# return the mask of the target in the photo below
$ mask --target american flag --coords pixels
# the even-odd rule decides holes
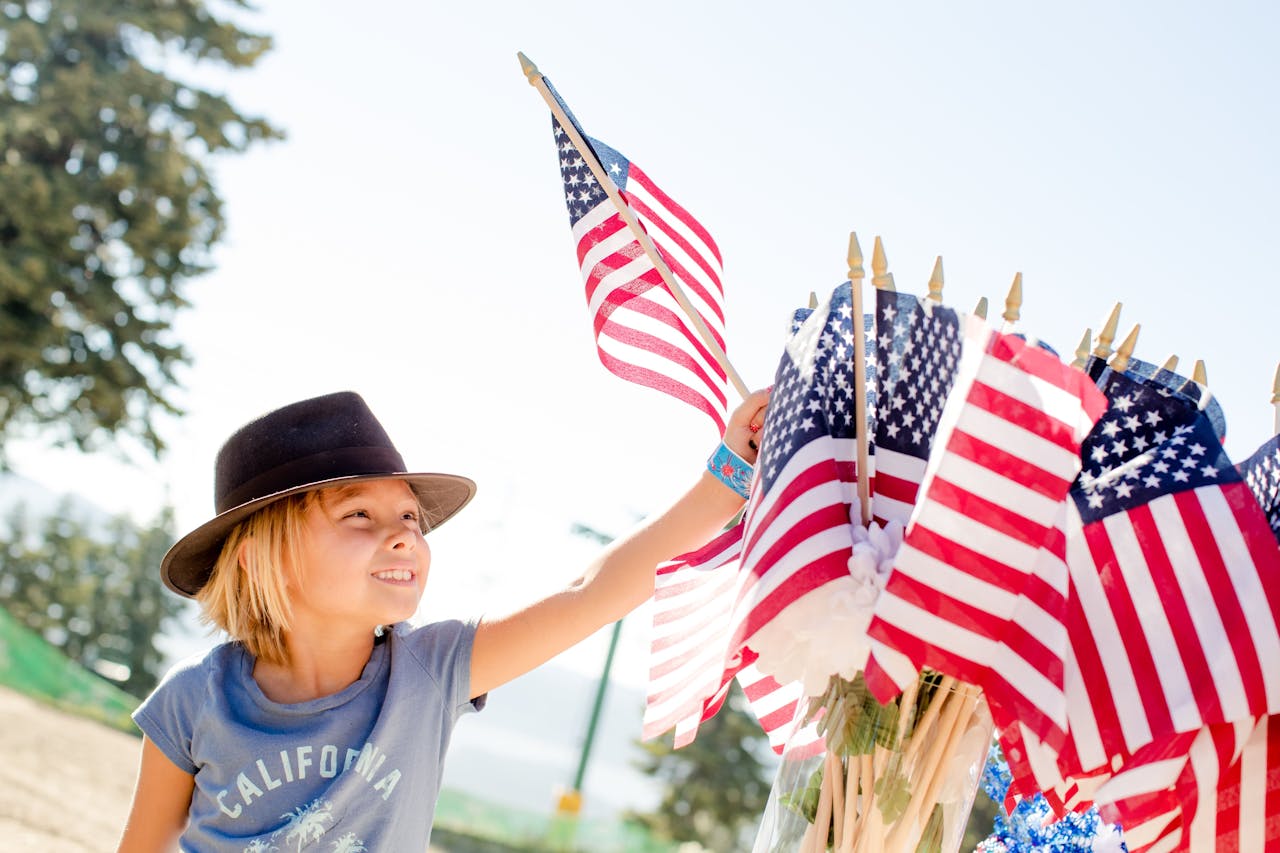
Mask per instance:
[[[1109,820],[1124,820],[1126,843],[1134,853],[1177,853],[1207,850],[1266,851],[1280,850],[1280,717],[1266,716],[1259,719],[1247,718],[1236,723],[1207,726],[1196,733],[1190,745],[1173,751],[1172,757],[1144,764],[1129,772],[1120,772],[1097,793],[1110,801],[1100,809]],[[1123,795],[1113,799],[1110,791],[1117,790]]]
[[[1209,726],[1148,744],[1136,753],[1080,779],[1056,780],[1055,791],[1045,794],[1059,813],[1086,808],[1096,799],[1103,819],[1123,826],[1125,844],[1132,853],[1197,853],[1208,850],[1233,851],[1274,851],[1280,849],[1280,717],[1272,715]],[[1047,779],[1022,780],[1025,790],[1034,790],[1037,784],[1055,784]],[[1008,740],[1017,751],[1023,745],[1016,735]],[[1026,763],[1013,773],[1029,772]]]
[[[1080,467],[1079,446],[1105,405],[1102,396],[1083,374],[1017,336],[996,333],[972,316],[964,329],[964,346],[951,395],[941,419],[928,468],[923,475],[916,510],[871,623],[870,635],[907,656],[917,666],[929,666],[985,689],[994,713],[1018,711],[1017,717],[1034,716],[1037,730],[1065,726],[1061,660],[1067,646],[1061,625],[1066,573],[1054,556],[1063,500]],[[885,702],[897,688],[869,678],[868,685]],[[1003,728],[1013,721],[1008,716],[995,722]]]
[[[1274,852],[1280,849],[1280,716],[1266,715],[1244,730],[1248,737],[1240,747],[1238,727],[1212,727],[1218,733],[1203,750],[1193,750],[1187,767],[1179,781],[1178,790],[1185,830],[1177,850],[1197,851],[1206,849]],[[1231,748],[1229,765],[1226,760],[1227,746]],[[1225,772],[1217,772],[1225,765]]]
[[[838,578],[848,578],[853,539],[851,508],[857,506],[856,478],[854,338],[851,287],[848,281],[834,290],[829,300],[814,311],[788,343],[778,366],[756,469],[756,482],[745,514],[741,578],[736,605],[732,647],[750,646],[753,635],[791,604]]]
[[[1108,819],[1123,823],[1130,850],[1264,849],[1258,839],[1275,846],[1280,828],[1280,804],[1273,792],[1280,768],[1273,714],[1277,683],[1277,550],[1257,507],[1221,447],[1218,430],[1197,400],[1171,391],[1169,383],[1135,380],[1103,370],[1098,378],[1112,404],[1081,452],[1087,464],[1070,493],[1067,551],[1070,574],[1068,621],[1071,642],[1066,671],[1069,731],[1061,743],[1049,746],[1020,724],[1000,735],[1022,794],[1042,790],[1058,808],[1080,808],[1096,801]]]
[[[1239,472],[1260,505],[1276,538],[1280,542],[1280,436],[1276,436],[1263,443],[1261,447],[1238,467]]]
[[[718,709],[740,662],[733,660],[728,647],[733,599],[741,548],[742,528],[739,523],[699,550],[680,556],[659,566],[656,573],[647,698],[641,737],[651,739],[674,727],[676,748],[692,741],[700,723]]]
[[[1132,755],[1151,741],[1280,710],[1280,668],[1270,663],[1280,659],[1280,553],[1255,500],[1228,459],[1211,422],[1187,398],[1112,372],[1101,380],[1111,406],[1081,450],[1086,467],[1070,493],[1066,550],[1071,585],[1066,619],[1073,651],[1066,678],[1074,756],[1065,771],[1076,774],[1108,764],[1114,756]]]
[[[701,549],[672,559],[657,567],[650,652],[650,668],[642,735],[647,741],[675,727],[674,746],[678,748],[692,742],[700,725],[720,710],[732,680],[737,679],[774,750],[781,753],[801,695],[798,683],[783,685],[754,667],[755,654],[745,647],[731,648],[734,603],[737,595],[744,526],[739,522]],[[800,330],[813,311],[809,307],[794,310],[787,332],[788,340]]]
[[[724,352],[724,317],[721,257],[708,231],[635,165],[606,144],[586,136],[558,94],[544,76],[545,83],[590,150],[580,152],[554,115],[553,125],[568,211],[600,360],[609,371],[626,380],[667,393],[705,413],[722,433],[726,419],[726,372],[701,337],[590,166],[598,163],[650,238],[719,347]]]
[[[853,546],[851,508],[856,502],[855,390],[852,290],[848,282],[836,288],[828,302],[816,309],[801,308],[792,314],[790,336],[777,373],[751,501],[744,522],[701,550],[660,567],[655,586],[655,610],[645,734],[649,738],[675,725],[677,747],[693,739],[698,726],[719,708],[731,679],[736,677],[776,751],[780,751],[804,692],[798,683],[782,684],[756,664],[757,655],[748,645],[755,632],[799,598],[849,574],[847,562]],[[872,662],[901,679],[906,661],[886,649],[875,649]],[[788,749],[808,754],[821,750],[821,738],[808,730],[792,734]],[[861,318],[871,348],[872,317]],[[755,553],[746,555],[748,541],[757,544]]]
[[[943,405],[951,389],[961,349],[958,316],[954,310],[895,291],[876,290],[875,368],[877,390],[874,421],[875,459],[873,515],[881,524],[894,519],[906,524],[913,510]]]
[[[748,649],[730,649],[732,610],[737,585],[743,526],[739,523],[702,548],[659,565],[656,573],[648,687],[641,737],[649,740],[675,727],[674,746],[678,748],[692,742],[701,723],[711,718],[722,706],[732,680],[737,679],[773,750],[781,755],[802,697],[798,682],[784,685],[754,667],[755,655]]]
[[[1202,851],[1280,851],[1280,716],[1269,715],[1209,726],[1148,744],[1132,756],[1113,759],[1110,766],[1080,777],[1062,778],[1054,766],[1054,755],[1025,730],[1001,731],[1001,748],[1018,756],[1019,764],[1009,763],[1017,786],[1024,792],[1042,791],[1058,814],[1086,809],[1096,801],[1104,820],[1123,826],[1125,842],[1131,853],[1198,853]]]
[[[780,751],[802,693],[797,683],[781,684],[755,665],[756,653],[746,645],[751,633],[778,613],[765,614],[753,597],[767,587],[775,593],[764,606],[786,608],[781,596],[803,593],[826,578],[848,577],[847,559],[852,548],[851,502],[855,502],[853,343],[851,286],[847,283],[835,289],[829,302],[816,310],[800,309],[794,313],[771,400],[751,502],[743,522],[700,550],[663,564],[657,573],[644,737],[653,737],[674,726],[677,747],[694,739],[698,725],[717,711],[732,679],[736,677],[775,749]],[[789,483],[786,461],[796,455],[795,442],[806,444],[813,463],[799,480],[808,493],[794,504],[783,501],[778,524],[790,524],[792,511],[807,506],[806,515],[792,530],[762,530],[761,520],[775,520],[754,510]],[[766,550],[767,566],[760,566],[758,550],[754,572],[745,561],[745,543],[753,538],[759,543],[773,542],[784,549],[799,535],[798,552],[788,555]]]

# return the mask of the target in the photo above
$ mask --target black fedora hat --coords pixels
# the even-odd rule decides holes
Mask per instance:
[[[238,429],[221,447],[215,462],[215,517],[174,543],[161,562],[161,577],[167,587],[182,596],[194,597],[206,583],[231,528],[258,509],[289,495],[323,487],[365,480],[393,478],[405,480],[422,503],[424,530],[437,527],[456,513],[475,495],[475,483],[467,478],[450,474],[408,472],[402,458],[364,400],[355,392],[340,392],[298,402],[268,413]]]

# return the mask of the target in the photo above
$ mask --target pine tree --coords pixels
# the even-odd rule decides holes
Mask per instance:
[[[244,0],[8,0],[0,5],[0,446],[21,427],[39,427],[44,438],[88,449],[121,435],[134,436],[155,454],[163,448],[153,421],[159,412],[178,412],[169,398],[175,368],[190,359],[170,328],[177,312],[187,305],[181,285],[210,268],[210,251],[223,230],[221,202],[205,165],[211,154],[243,151],[252,143],[281,136],[265,119],[243,116],[224,97],[178,79],[171,69],[211,63],[233,68],[250,68],[271,45],[270,37],[248,32],[210,10],[214,2],[231,11],[249,8]]]
[[[87,668],[111,676],[120,688],[139,697],[145,696],[160,678],[164,659],[156,643],[169,621],[181,612],[184,603],[165,589],[155,568],[172,541],[172,512],[166,509],[152,525],[141,528],[124,516],[97,525],[75,515],[65,503],[58,511],[35,524],[19,509],[3,521],[7,546],[0,550],[0,605],[14,618]]]

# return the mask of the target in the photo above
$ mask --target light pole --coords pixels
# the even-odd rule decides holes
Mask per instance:
[[[558,795],[556,808],[558,816],[577,816],[581,811],[583,783],[606,693],[612,664],[618,643],[623,620],[618,620],[613,624],[610,642],[597,688],[572,786]],[[586,525],[574,523],[570,529],[573,534],[594,540],[603,546],[611,542],[613,538]]]

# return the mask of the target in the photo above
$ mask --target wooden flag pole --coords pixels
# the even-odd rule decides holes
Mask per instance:
[[[982,296],[978,301],[972,313],[984,321],[988,319],[989,305],[989,301],[986,296]]]
[[[651,238],[641,225],[607,173],[594,155],[591,148],[550,92],[542,75],[537,68],[522,52],[517,52],[521,67],[530,84],[540,93],[553,115],[572,141],[601,187],[606,192],[673,296],[690,320],[696,330],[735,388],[745,400],[750,391],[730,363],[724,350],[693,306]]]
[[[856,441],[856,464],[857,484],[862,526],[867,528],[872,520],[870,485],[869,447],[866,375],[866,338],[863,309],[862,286],[865,275],[862,252],[855,233],[851,231],[848,250],[848,273],[851,286],[851,293],[854,346],[854,378]]]
[[[1171,354],[1162,365],[1162,369],[1171,373],[1175,371],[1180,360],[1176,354]]]
[[[1200,359],[1195,362],[1191,378],[1197,383],[1207,388],[1208,387],[1207,372],[1204,360]]]

